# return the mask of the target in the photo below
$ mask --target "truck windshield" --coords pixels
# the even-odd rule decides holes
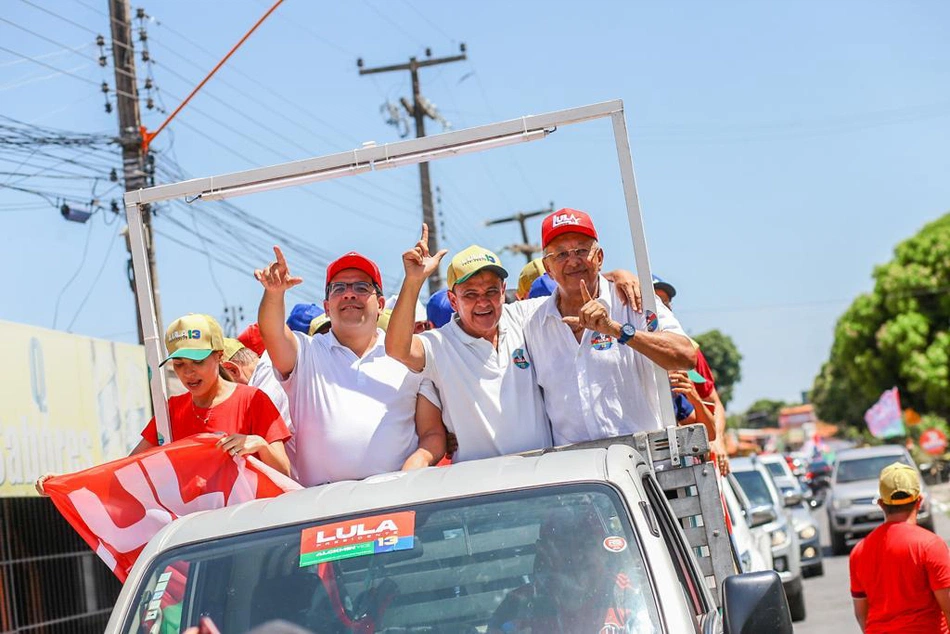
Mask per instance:
[[[836,481],[840,483],[871,479],[877,480],[882,470],[889,465],[895,462],[900,462],[913,466],[906,456],[899,455],[873,457],[843,460],[838,463]]]
[[[137,593],[139,604],[126,618],[126,633],[182,632],[204,620],[202,631],[243,632],[282,621],[314,633],[377,632],[562,632],[619,631],[652,634],[662,630],[643,558],[624,506],[611,486],[588,484],[551,487],[424,504],[259,531],[172,549],[154,562]]]
[[[751,471],[740,471],[734,473],[744,492],[754,506],[775,505],[767,484],[762,474],[757,471],[753,470]]]

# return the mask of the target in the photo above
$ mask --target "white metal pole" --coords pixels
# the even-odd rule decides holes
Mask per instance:
[[[135,291],[141,317],[143,338],[154,412],[160,444],[172,442],[167,405],[167,389],[164,378],[164,372],[159,366],[163,357],[161,326],[157,321],[152,292],[152,286],[147,259],[144,226],[142,212],[139,203],[126,204],[126,210],[130,245],[135,282]]]
[[[623,110],[621,110],[611,115],[629,224],[634,251],[637,272],[641,285],[643,308],[655,314],[657,310],[656,297],[653,291],[652,274],[649,263],[649,259],[631,154]],[[663,368],[654,364],[662,422],[665,427],[677,426],[672,401],[668,374]]]

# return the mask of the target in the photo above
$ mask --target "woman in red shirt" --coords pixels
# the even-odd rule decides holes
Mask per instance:
[[[286,475],[290,476],[290,464],[283,444],[291,435],[284,421],[268,396],[257,388],[228,381],[221,375],[220,368],[224,346],[223,332],[216,320],[207,315],[189,314],[173,322],[166,331],[165,344],[170,355],[160,365],[172,361],[174,372],[188,392],[169,398],[168,403],[172,439],[180,439],[202,432],[223,433],[216,446],[234,456],[254,454],[264,463]],[[142,432],[142,439],[129,455],[136,454],[160,445],[166,440],[159,438],[154,416]],[[38,479],[35,486],[40,495],[46,495],[42,484],[53,474],[45,474]]]
[[[285,423],[269,397],[257,388],[232,382],[222,377],[220,369],[225,343],[222,330],[216,320],[207,315],[189,314],[173,322],[166,331],[165,342],[169,355],[160,365],[170,362],[177,376],[188,392],[168,399],[172,439],[179,439],[202,432],[224,432],[217,445],[232,455],[254,454],[266,464],[286,475],[291,472],[283,442],[291,436]],[[143,440],[132,450],[133,455],[161,444],[154,417],[142,432]]]

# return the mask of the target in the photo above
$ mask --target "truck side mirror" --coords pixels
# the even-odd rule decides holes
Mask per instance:
[[[796,507],[801,503],[803,498],[801,493],[793,490],[788,490],[783,492],[784,507]]]
[[[748,632],[768,632],[772,634],[792,634],[793,630],[791,617],[786,597],[779,575],[773,571],[757,572],[733,575],[725,579],[722,586],[723,630],[724,634],[740,634]]]
[[[749,527],[753,528],[764,525],[777,520],[777,515],[773,507],[769,505],[765,505],[752,508],[748,512],[748,519]]]

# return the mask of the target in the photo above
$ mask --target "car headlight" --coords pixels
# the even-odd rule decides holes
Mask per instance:
[[[801,529],[798,534],[801,539],[806,541],[812,539],[817,533],[815,526],[810,525]]]
[[[771,533],[771,547],[778,547],[784,545],[788,540],[788,535],[784,529],[777,529]]]
[[[842,510],[847,508],[852,505],[852,500],[844,498],[835,498],[833,501],[833,508],[836,510]]]

